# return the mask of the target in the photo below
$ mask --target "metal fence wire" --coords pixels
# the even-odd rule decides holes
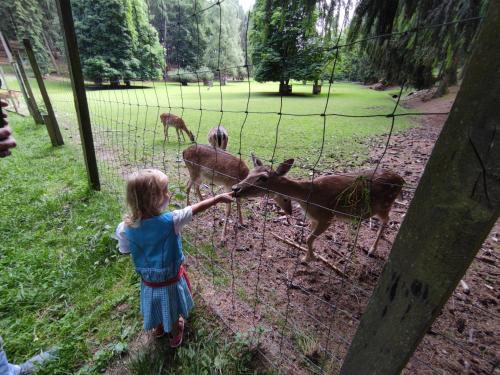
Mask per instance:
[[[304,213],[295,209],[288,219],[272,201],[275,192],[264,188],[262,199],[241,200],[246,224],[240,225],[234,213],[229,219],[228,237],[225,243],[218,241],[225,215],[222,208],[216,207],[196,218],[183,234],[184,248],[198,294],[231,332],[248,334],[262,359],[279,373],[306,373],[323,374],[338,373],[361,316],[390,251],[389,244],[381,246],[380,252],[373,257],[366,256],[365,240],[373,237],[381,222],[355,215],[343,215],[348,220],[335,222],[315,243],[316,252],[326,261],[301,262],[302,244],[309,232],[307,212],[312,206],[313,180],[320,176],[331,174],[337,145],[347,147],[363,138],[342,138],[343,117],[385,123],[385,129],[377,141],[378,149],[368,143],[371,158],[341,166],[343,154],[338,157],[337,169],[348,171],[368,166],[374,171],[395,167],[387,159],[387,154],[397,159],[402,147],[394,135],[406,127],[397,125],[402,118],[431,116],[447,117],[448,112],[420,112],[401,107],[401,100],[408,88],[406,82],[401,82],[390,112],[363,108],[348,114],[336,106],[336,95],[344,83],[335,82],[335,74],[340,51],[368,39],[341,44],[347,18],[339,29],[332,55],[326,94],[315,99],[324,103],[322,111],[296,109],[288,96],[264,97],[269,106],[255,105],[264,95],[255,90],[248,48],[248,35],[252,14],[248,13],[245,26],[244,62],[238,66],[226,66],[221,51],[224,40],[222,21],[228,14],[229,3],[220,0],[203,9],[197,0],[192,0],[192,12],[184,15],[178,0],[176,18],[179,26],[189,17],[196,19],[198,60],[201,54],[200,16],[216,7],[218,31],[217,82],[212,86],[204,86],[199,71],[195,71],[196,81],[189,87],[172,81],[182,78],[180,73],[165,71],[163,81],[133,80],[127,88],[98,87],[88,83],[86,90],[101,181],[103,189],[114,192],[120,200],[124,192],[124,176],[143,168],[158,168],[170,176],[174,207],[185,205],[188,174],[181,152],[189,145],[178,138],[176,142],[165,138],[160,114],[170,113],[181,117],[193,132],[197,142],[203,143],[208,128],[224,126],[229,130],[229,150],[247,164],[255,151],[264,163],[274,168],[286,157],[297,157],[291,175],[308,179],[310,183]],[[482,295],[466,294],[459,286],[402,373],[409,374],[497,374],[500,312],[494,298],[489,300]],[[80,143],[69,77],[49,76],[46,80],[50,96],[65,138],[74,143]],[[483,253],[492,250],[486,243],[463,280],[475,286],[489,289],[492,296],[498,285],[498,268],[494,262],[486,262]],[[418,182],[418,175],[406,176],[403,170],[395,170],[408,180],[403,188],[403,199],[394,203],[387,238],[394,238]],[[431,27],[447,27],[458,23],[477,22],[478,18],[433,25],[420,25],[418,18],[412,28],[369,38],[385,38],[391,41],[415,32],[418,47],[418,30]],[[302,133],[301,123],[306,120],[313,124],[313,144],[284,144],[282,139]],[[246,73],[246,81],[224,84],[225,74],[235,68],[242,68]],[[178,44],[174,54],[167,56],[167,65],[181,66]],[[208,183],[201,186],[206,196],[222,191],[215,183]],[[246,94],[234,97],[233,87],[244,88]],[[222,172],[211,169],[212,180]],[[339,213],[330,207],[322,207],[326,212]],[[164,8],[162,17],[172,17]],[[427,159],[421,157],[422,171]],[[38,98],[36,84],[33,80],[32,85]],[[439,130],[430,135],[436,139]]]

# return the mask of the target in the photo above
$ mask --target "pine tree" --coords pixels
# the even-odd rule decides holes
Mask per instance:
[[[195,0],[188,2],[177,0],[149,0],[149,11],[152,18],[151,23],[158,32],[161,42],[165,48],[168,59],[168,65],[169,69],[178,67],[192,70],[199,69],[203,64],[203,58],[206,48],[207,43],[206,36],[206,11],[202,11],[207,5],[204,0]]]
[[[85,76],[99,84],[107,78],[116,86],[121,78],[127,83],[132,79],[158,79],[163,64],[162,49],[159,43],[157,34],[149,24],[143,0],[75,0],[73,10],[75,21],[75,27]]]
[[[218,6],[213,7],[208,11],[207,18],[208,18],[207,33],[208,44],[204,58],[205,64],[214,71],[220,68],[221,72],[221,82],[224,83],[227,75],[234,77],[238,76],[240,72],[238,68],[244,65],[244,54],[241,42],[240,30],[241,26],[241,20],[239,16],[242,10],[237,0],[226,0],[221,6],[220,11]]]
[[[140,62],[134,71],[136,77],[145,80],[159,78],[164,67],[163,54],[163,48],[159,41],[157,32],[149,22],[146,5],[142,0],[130,0],[130,11],[128,12],[132,18],[132,25],[130,25],[132,32],[132,37],[133,51],[135,58]]]

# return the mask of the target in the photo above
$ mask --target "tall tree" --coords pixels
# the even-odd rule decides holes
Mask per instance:
[[[185,69],[199,69],[203,64],[203,58],[206,48],[207,43],[206,36],[206,10],[207,4],[205,0],[194,0],[189,2],[178,0],[148,0],[149,9],[152,24],[158,32],[161,42],[165,48],[168,59],[167,64],[170,68],[179,67]]]
[[[453,23],[456,21],[478,17],[482,14],[489,0],[428,0],[424,1],[412,0],[361,0],[358,5],[350,29],[349,40],[391,33],[395,30],[408,32],[392,38],[390,36],[380,37],[364,42],[362,50],[365,58],[369,56],[370,70],[383,72],[388,80],[409,82],[419,89],[429,87],[434,84],[433,70],[439,70],[437,78],[440,82],[439,94],[446,92],[447,86],[455,81],[457,69],[466,62],[467,52],[477,30],[479,22]],[[441,25],[441,26],[421,28],[429,25]],[[416,27],[420,27],[417,32],[411,31]]]
[[[308,69],[316,64],[309,64],[316,59],[315,54],[317,50],[315,40],[317,33],[315,28],[317,16],[315,9],[316,1],[310,0],[257,0],[254,9],[252,28],[250,38],[252,49],[252,59],[254,66],[254,76],[257,81],[280,81],[280,93],[285,94],[291,93],[290,79],[315,79],[315,69]]]
[[[21,44],[23,38],[30,39],[35,53],[38,64],[42,73],[48,73],[50,64],[49,54],[47,54],[43,36],[44,26],[43,22],[44,14],[40,10],[37,0],[11,0],[4,1],[0,7],[0,29],[9,40],[16,40]]]
[[[163,49],[159,41],[158,34],[154,28],[149,22],[149,18],[146,5],[143,0],[129,0],[127,13],[129,18],[132,18],[132,25],[130,25],[132,39],[133,51],[135,58],[139,61],[139,65],[135,70],[135,75],[141,79],[154,79],[160,76],[164,64],[163,59]]]
[[[206,30],[208,43],[204,58],[205,64],[215,72],[220,66],[221,72],[221,80],[224,82],[226,74],[234,77],[239,75],[238,68],[244,64],[244,54],[241,42],[241,18],[242,9],[237,0],[226,0],[219,6],[212,7],[208,11],[207,17],[209,21]]]
[[[63,55],[64,45],[59,18],[57,12],[56,5],[54,0],[38,0],[39,8],[43,15],[42,19],[43,29],[41,36],[45,46],[45,49],[51,60],[55,70],[58,74],[62,73],[59,65],[63,62],[58,59]]]
[[[108,78],[115,85],[121,79],[128,81],[135,78],[146,79],[154,79],[158,77],[161,70],[162,58],[162,50],[156,33],[150,26],[146,14],[145,5],[142,0],[75,0],[73,11],[75,19],[75,25],[85,77],[99,83]]]

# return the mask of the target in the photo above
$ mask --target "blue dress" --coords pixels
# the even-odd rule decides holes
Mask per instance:
[[[184,260],[181,237],[175,233],[172,213],[164,213],[158,216],[143,220],[137,228],[125,226],[125,232],[135,268],[142,279],[151,282],[162,282],[176,277]],[[173,323],[177,321],[181,315],[187,318],[194,305],[192,297],[185,279],[181,278],[177,283],[162,287],[153,287],[147,286],[141,281],[140,307],[144,320],[144,329],[150,330],[163,323],[165,332],[171,332]]]

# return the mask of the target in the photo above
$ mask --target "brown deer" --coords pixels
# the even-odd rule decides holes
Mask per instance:
[[[218,126],[211,129],[210,130],[208,134],[208,142],[214,147],[218,147],[222,149],[222,150],[226,150],[228,142],[228,134],[225,128],[221,125]]]
[[[194,135],[192,133],[187,127],[183,119],[180,117],[170,113],[164,113],[159,116],[164,127],[164,133],[165,137],[169,142],[168,130],[171,125],[175,128],[179,140],[180,142],[180,133],[185,143],[184,131],[188,136],[192,143],[195,141]]]
[[[0,95],[0,99],[9,100],[9,98],[16,110],[20,105],[19,97],[21,96],[21,92],[13,90],[9,90],[6,92],[1,92]]]
[[[249,170],[245,162],[238,157],[231,154],[219,148],[215,148],[207,145],[196,144],[189,147],[183,151],[183,158],[189,173],[190,178],[186,188],[187,198],[187,205],[190,205],[190,192],[193,185],[199,200],[203,199],[200,189],[201,182],[205,181],[211,184],[224,187],[225,191],[230,192],[233,185],[241,181],[247,177]],[[291,200],[286,197],[270,194],[279,206],[288,214],[292,214],[292,209]],[[231,209],[231,204],[227,204],[226,209],[226,215],[223,228],[221,240],[224,244],[226,233],[227,224]],[[240,200],[236,199],[239,222],[243,226],[243,220],[241,210]]]
[[[364,219],[377,216],[381,219],[382,223],[378,231],[375,241],[369,251],[369,255],[374,254],[385,226],[389,220],[389,213],[393,203],[400,193],[405,182],[402,177],[391,171],[380,169],[376,171],[372,170],[356,173],[317,177],[313,181],[307,180],[296,180],[285,177],[293,164],[295,159],[286,160],[274,170],[263,165],[261,161],[253,156],[254,168],[244,180],[232,187],[235,198],[263,195],[268,191],[286,196],[297,201],[305,212],[310,222],[312,231],[307,239],[308,252],[302,260],[306,262],[314,259],[313,244],[314,240],[330,226],[334,218],[360,218]]]

